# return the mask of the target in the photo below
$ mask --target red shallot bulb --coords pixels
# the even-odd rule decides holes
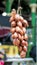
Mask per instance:
[[[22,16],[20,16],[19,19],[19,21],[23,22],[23,20],[24,20]]]
[[[16,32],[20,33],[22,36],[24,34],[22,29],[18,26],[16,28]]]
[[[22,51],[21,52],[20,54],[21,58],[25,58],[26,56],[26,52]]]
[[[24,27],[28,27],[28,23],[27,20],[24,20],[23,23]]]
[[[12,33],[12,37],[13,39],[18,38],[18,34],[15,32],[13,35]]]
[[[24,45],[23,49],[26,53],[27,51],[27,47],[25,46]]]
[[[20,28],[22,28],[22,24],[21,21],[18,21],[17,24]]]
[[[28,42],[24,40],[22,40],[21,46],[25,46],[23,45],[28,46]]]
[[[16,14],[16,10],[14,9],[12,9],[11,16],[13,16],[13,18]]]
[[[15,31],[14,36],[15,39],[16,37],[17,39],[18,35]]]
[[[9,22],[11,22],[15,20],[15,19],[12,15],[12,18],[11,16]]]
[[[18,39],[21,40],[22,40],[22,37],[19,33],[18,35]]]
[[[10,32],[13,34],[15,32],[15,28],[11,28]]]
[[[15,16],[15,20],[18,21],[19,19],[19,14],[16,14]]]
[[[23,30],[20,29],[20,34],[23,35],[24,34]]]
[[[16,28],[16,32],[19,32],[20,31],[20,27],[18,25]]]
[[[19,46],[20,42],[21,41],[17,39],[13,39],[13,44],[17,46]]]
[[[11,22],[11,27],[15,27],[16,26],[16,22],[14,21]]]
[[[23,29],[24,35],[26,32],[26,28],[24,26]]]
[[[28,40],[28,35],[26,33],[24,36],[25,41],[26,40]]]

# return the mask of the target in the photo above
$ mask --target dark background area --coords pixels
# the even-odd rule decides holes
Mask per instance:
[[[0,15],[0,26],[10,27],[9,18],[11,17],[7,16],[4,16]]]

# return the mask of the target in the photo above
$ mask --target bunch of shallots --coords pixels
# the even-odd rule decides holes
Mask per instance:
[[[12,33],[11,39],[12,37],[13,41],[13,44],[17,46],[18,46],[18,47],[20,54],[20,55],[23,59],[26,55],[28,44],[27,40],[28,42],[28,37],[26,33],[26,27],[28,26],[28,22],[21,16],[18,14],[17,15],[15,10],[11,12],[13,13],[12,14],[10,18],[11,28],[10,32]]]

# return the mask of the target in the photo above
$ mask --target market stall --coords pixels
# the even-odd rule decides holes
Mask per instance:
[[[13,9],[12,12],[11,12],[11,5],[12,5],[12,3],[14,2],[14,0],[12,0],[10,1],[10,0],[6,0],[6,12],[5,13],[7,15],[3,16],[4,14],[3,15],[0,15],[0,40],[2,39],[2,42],[0,41],[0,50],[3,49],[5,51],[4,53],[5,53],[5,55],[6,56],[4,61],[5,63],[11,63],[11,65],[28,65],[31,64],[31,65],[35,65],[34,58],[30,56],[30,52],[31,52],[32,48],[34,46],[36,45],[36,18],[35,17],[36,17],[36,1],[34,0],[34,1],[32,0],[30,1],[30,5],[29,5],[31,9],[31,17],[29,19],[31,20],[32,27],[30,28],[28,27],[30,25],[28,24],[27,20],[25,20],[25,18],[22,17],[22,7],[20,6],[20,0],[18,1],[18,7],[17,10]],[[27,36],[27,34],[29,35]],[[28,39],[28,37],[30,38]],[[35,53],[36,53],[36,50]],[[33,24],[33,23],[35,23]],[[11,13],[10,12],[11,12]],[[27,30],[27,31],[26,31]],[[25,35],[26,34],[26,35]],[[0,51],[1,52],[1,51]]]

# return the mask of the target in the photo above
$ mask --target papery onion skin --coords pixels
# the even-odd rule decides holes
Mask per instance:
[[[15,28],[11,28],[10,32],[13,34],[15,32]]]
[[[25,46],[23,46],[23,49],[26,53],[27,51],[27,47]]]
[[[11,22],[11,27],[16,27],[16,22],[14,21]]]
[[[24,40],[22,40],[21,46],[28,46],[28,42]]]
[[[22,24],[21,21],[18,21],[17,24],[20,28],[22,28]]]
[[[19,46],[20,42],[20,40],[16,39],[15,40],[14,38],[13,43],[15,46]]]
[[[25,58],[26,56],[26,52],[22,51],[21,50],[20,56],[21,58]]]

